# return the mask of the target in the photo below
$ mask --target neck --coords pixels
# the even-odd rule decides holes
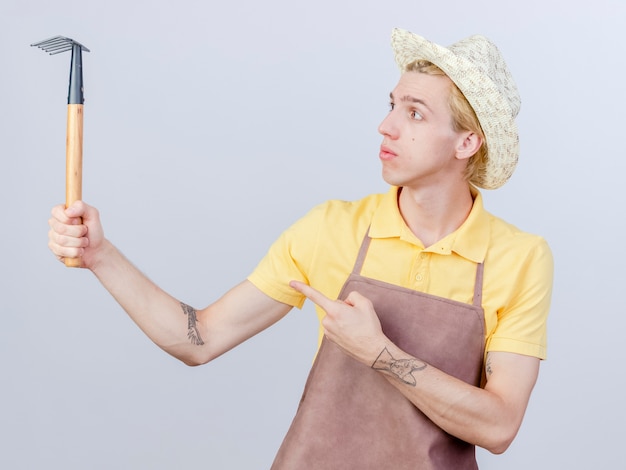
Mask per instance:
[[[430,246],[454,231],[465,221],[471,210],[473,204],[473,200],[468,183],[444,190],[425,189],[405,187],[401,188],[398,199],[399,210],[405,222],[414,235],[421,240],[425,247]]]

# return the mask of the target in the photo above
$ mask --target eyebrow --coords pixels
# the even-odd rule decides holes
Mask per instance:
[[[408,95],[405,95],[400,98],[400,101],[405,102],[415,103],[421,105],[431,112],[433,111],[431,109],[424,100]],[[393,92],[390,92],[389,96],[392,101],[396,101],[393,95]]]

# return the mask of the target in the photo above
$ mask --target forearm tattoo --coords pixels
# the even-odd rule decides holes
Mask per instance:
[[[191,343],[195,345],[204,345],[204,342],[201,337],[199,331],[197,327],[197,314],[195,309],[184,303],[180,301],[180,304],[183,310],[184,314],[186,314],[188,318],[188,331],[187,336]]]
[[[412,386],[416,386],[416,380],[412,372],[424,370],[428,364],[413,358],[407,359],[394,359],[385,346],[379,355],[372,365],[373,369],[387,372],[396,377],[404,383]]]
[[[491,376],[493,372],[490,355],[488,353],[485,367],[485,371],[487,376]]]

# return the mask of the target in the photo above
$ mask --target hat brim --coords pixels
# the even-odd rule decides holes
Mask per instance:
[[[487,142],[488,152],[484,168],[480,168],[471,182],[476,186],[486,189],[495,189],[503,185],[511,176],[517,164],[519,153],[519,135],[511,107],[496,85],[486,73],[465,57],[459,56],[449,49],[434,43],[420,36],[395,27],[392,33],[392,45],[396,62],[402,72],[408,65],[418,60],[426,60],[439,67],[459,88],[473,108],[480,123]]]

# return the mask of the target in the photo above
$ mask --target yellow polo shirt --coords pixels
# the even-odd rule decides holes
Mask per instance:
[[[353,267],[363,238],[368,228],[372,240],[361,272],[363,276],[434,295],[472,304],[477,263],[484,262],[484,276],[482,305],[485,312],[486,351],[501,351],[517,353],[546,359],[546,322],[550,304],[553,274],[553,258],[544,238],[523,232],[484,210],[480,193],[473,189],[474,203],[468,218],[457,230],[431,246],[425,247],[406,225],[397,206],[397,187],[392,187],[387,194],[374,194],[353,202],[332,200],[317,206],[283,233],[275,242],[248,279],[263,292],[278,301],[301,308],[306,298],[288,286],[290,280],[299,280],[307,283],[331,298],[336,298]],[[325,313],[316,307],[320,321]],[[324,332],[320,326],[320,342]]]

